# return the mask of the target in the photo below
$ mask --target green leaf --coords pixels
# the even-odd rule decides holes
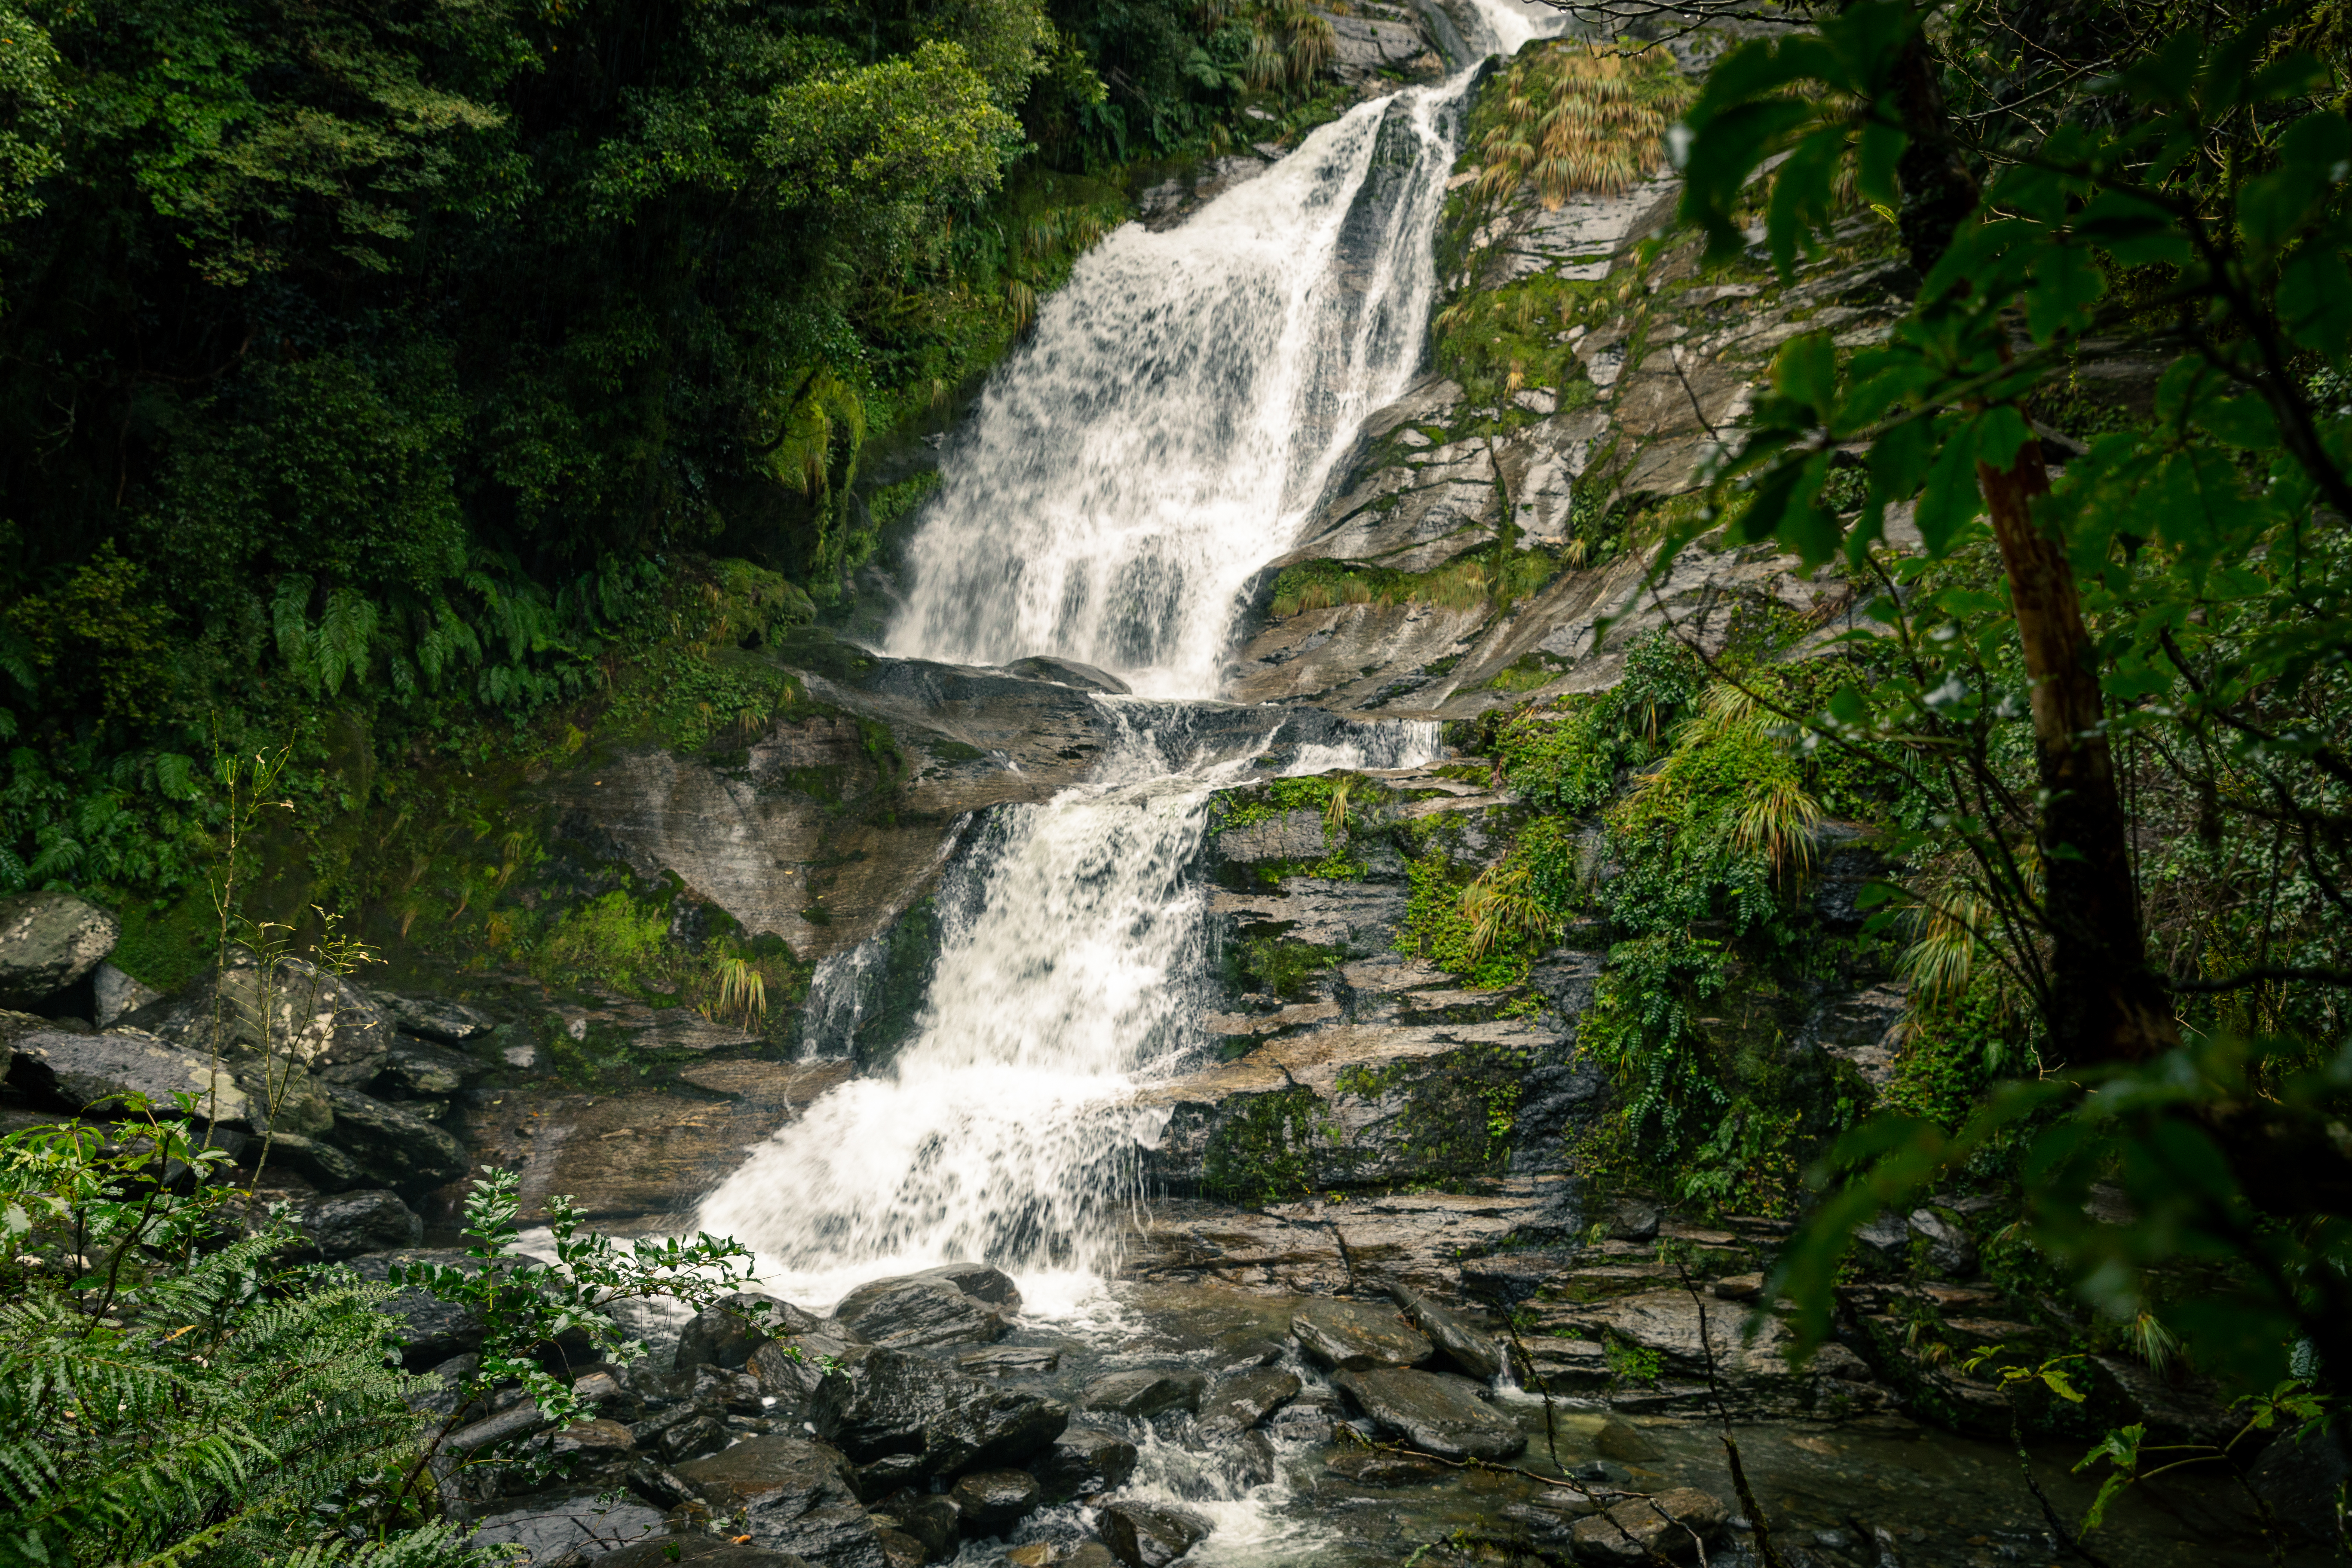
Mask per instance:
[[[2002,403],[1985,411],[1976,422],[1975,459],[1997,472],[2006,472],[2017,463],[2019,453],[2032,434],[2021,411],[2012,404]]]
[[[2144,104],[2186,104],[2203,57],[2204,32],[2194,26],[2175,33],[2154,51],[2123,73],[2120,85],[2137,103]]]
[[[2053,1392],[2072,1404],[2084,1404],[2086,1396],[2075,1388],[2064,1371],[2053,1363],[2040,1369],[2039,1379]]]
[[[1831,334],[1825,331],[1803,333],[1784,344],[1772,365],[1772,384],[1780,394],[1813,410],[1821,423],[1827,424],[1836,401],[1837,384],[1836,352]]]
[[[2036,342],[2046,344],[2063,331],[2080,331],[2089,325],[2090,307],[2105,294],[2105,278],[2084,248],[2053,243],[2035,256],[2032,269],[2033,285],[2024,295],[2029,328]]]
[[[1943,446],[1930,468],[1915,521],[1930,556],[1948,554],[1963,528],[1982,512],[1982,500],[1975,469],[1976,444],[1973,432],[1964,426],[1942,431]]]
[[[2223,444],[2248,450],[2268,450],[2278,447],[2280,437],[2275,419],[2268,405],[2257,396],[2208,399],[2196,410],[2195,423]]]
[[[2305,244],[2285,261],[2280,271],[2276,302],[2282,324],[2296,344],[2338,360],[2352,347],[2352,271],[2338,243],[2329,240]]]
[[[2149,200],[2127,190],[2109,186],[2085,205],[2074,225],[2074,236],[2105,249],[2125,266],[2159,265],[2185,266],[2193,258],[2189,242],[2172,216]]]
[[[1895,207],[1900,201],[1900,191],[1895,173],[1909,138],[1900,129],[1874,121],[1864,127],[1855,148],[1856,188],[1864,200]]]

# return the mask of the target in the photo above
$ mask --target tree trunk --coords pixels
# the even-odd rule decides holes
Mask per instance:
[[[2032,521],[2032,501],[2050,489],[2039,443],[2029,437],[2006,472],[1980,463],[1977,468],[2008,576],[2027,669],[2042,803],[2038,834],[2045,917],[2053,938],[2051,1037],[2066,1061],[2136,1061],[2177,1047],[2179,1037],[2168,994],[2147,963],[2113,754],[2103,728],[2104,705],[2078,595],[2063,547]]]

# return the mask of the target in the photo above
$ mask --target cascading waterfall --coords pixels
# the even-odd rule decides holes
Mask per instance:
[[[1239,592],[1315,505],[1366,414],[1398,395],[1418,366],[1433,283],[1431,238],[1465,110],[1470,72],[1364,105],[1316,132],[1277,165],[1164,235],[1129,226],[1097,248],[1041,313],[1034,342],[995,377],[910,553],[911,595],[888,636],[889,653],[980,664],[1050,651],[1121,672],[1144,697],[1096,699],[1121,742],[1090,783],[1045,804],[998,810],[940,891],[947,934],[919,1028],[888,1073],[845,1084],[785,1128],[705,1203],[698,1224],[758,1248],[769,1283],[814,1306],[864,1280],[952,1258],[984,1258],[1021,1272],[1033,1310],[1102,1270],[1152,1117],[1132,1106],[1136,1085],[1197,1057],[1195,994],[1205,959],[1201,893],[1184,876],[1208,826],[1210,790],[1246,771],[1255,749],[1218,757],[1191,748],[1183,699],[1213,697]],[[1437,754],[1435,724],[1369,727],[1349,743],[1300,746],[1291,772],[1414,765]],[[1558,26],[1558,15],[1515,0],[1469,0],[1483,30],[1472,45],[1498,52]],[[822,981],[839,1017],[816,1022],[812,1040],[854,1025],[855,954]]]

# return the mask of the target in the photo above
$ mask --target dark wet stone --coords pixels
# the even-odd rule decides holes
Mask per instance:
[[[978,1265],[949,1265],[914,1274],[870,1282],[851,1292],[835,1309],[835,1319],[844,1331],[868,1343],[900,1349],[961,1343],[991,1343],[1009,1331],[1020,1304],[1017,1289],[1002,1271]]]
[[[859,1505],[840,1453],[823,1445],[781,1435],[751,1437],[714,1457],[677,1466],[677,1474],[698,1489],[719,1511],[740,1512],[749,1544],[799,1554],[817,1568],[887,1568],[887,1560],[872,1521]]]
[[[1057,1436],[1067,1424],[1067,1408],[1033,1393],[990,1384],[912,1354],[879,1347],[860,1347],[841,1361],[839,1373],[824,1378],[812,1402],[812,1419],[820,1432],[856,1462],[868,1464],[892,1455],[919,1455],[923,1476],[951,1476],[982,1465],[1017,1465]]]
[[[711,1416],[696,1414],[682,1421],[668,1425],[654,1437],[652,1446],[664,1458],[674,1462],[713,1453],[726,1446],[730,1434],[720,1421]]]
[[[2288,1530],[2317,1545],[2331,1545],[2336,1541],[2335,1502],[2347,1480],[2352,1480],[2352,1456],[2340,1436],[2314,1431],[2279,1436],[2264,1447],[2250,1470],[2250,1485]]]
[[[1212,1352],[1210,1366],[1213,1373],[1224,1373],[1270,1365],[1281,1358],[1284,1347],[1275,1340],[1253,1332],[1227,1336],[1218,1341]]]
[[[1016,1376],[1041,1375],[1058,1369],[1061,1351],[1055,1347],[999,1345],[961,1353],[955,1362],[960,1370],[977,1376]]]
[[[373,992],[369,994],[402,1033],[448,1045],[457,1045],[492,1032],[496,1020],[478,1010],[444,998]]]
[[[1446,1360],[1465,1374],[1489,1384],[1501,1374],[1505,1364],[1501,1348],[1492,1337],[1479,1332],[1457,1316],[1401,1281],[1391,1286],[1391,1296]]]
[[[1039,1508],[1043,1491],[1036,1478],[1025,1470],[997,1469],[968,1473],[957,1480],[947,1494],[957,1505],[968,1530],[980,1534],[1002,1533]]]
[[[1119,1436],[1080,1426],[1065,1430],[1047,1449],[1033,1458],[1028,1468],[1038,1479],[1047,1501],[1056,1503],[1076,1497],[1116,1489],[1126,1483],[1133,1472],[1139,1457],[1136,1446]]]
[[[680,1371],[706,1363],[728,1369],[744,1369],[753,1352],[769,1340],[805,1334],[819,1330],[823,1321],[781,1299],[757,1292],[738,1292],[698,1313],[681,1332],[672,1363]]]
[[[693,1563],[699,1568],[807,1568],[805,1559],[752,1545],[738,1545],[727,1540],[696,1532],[648,1536],[593,1558],[597,1568],[670,1568],[673,1563]]]
[[[877,1522],[877,1538],[882,1548],[888,1568],[919,1568],[929,1560],[921,1542],[909,1534]]]
[[[1505,1506],[1504,1516],[1522,1526],[1529,1545],[1547,1558],[1562,1561],[1574,1553],[1573,1529],[1578,1521],[1600,1510],[1600,1502],[1585,1493],[1566,1489],[1549,1489],[1525,1501]]]
[[[19,1006],[36,1003],[82,978],[110,952],[121,931],[115,916],[71,894],[58,891],[34,891],[0,897],[0,1005]]]
[[[1327,1458],[1326,1468],[1330,1474],[1359,1486],[1383,1488],[1434,1483],[1452,1474],[1451,1470],[1431,1460],[1353,1447]]]
[[[1129,1568],[1162,1568],[1177,1561],[1211,1532],[1213,1526],[1209,1519],[1189,1509],[1138,1502],[1113,1502],[1102,1510],[1100,1526],[1108,1549]]]
[[[623,1484],[627,1490],[650,1505],[667,1512],[698,1500],[700,1494],[693,1486],[668,1468],[642,1458],[628,1468],[623,1477]]]
[[[1069,1555],[1060,1560],[1054,1568],[1114,1568],[1117,1560],[1107,1545],[1100,1542],[1089,1540],[1079,1543]]]
[[[423,1221],[395,1192],[382,1189],[320,1195],[304,1205],[296,1226],[309,1240],[313,1256],[335,1262],[364,1253],[416,1246],[422,1239]]]
[[[1645,1563],[1658,1556],[1689,1562],[1720,1537],[1730,1517],[1727,1507],[1712,1495],[1692,1488],[1678,1488],[1652,1496],[1630,1500],[1576,1522],[1570,1531],[1573,1552],[1580,1562],[1608,1564]]]
[[[1212,1438],[1232,1436],[1255,1426],[1298,1394],[1302,1384],[1295,1374],[1277,1367],[1262,1367],[1222,1375],[1210,1383],[1200,1400],[1200,1432]]]
[[[1405,1368],[1335,1373],[1332,1380],[1381,1428],[1413,1447],[1447,1458],[1472,1458],[1495,1460],[1514,1457],[1525,1447],[1528,1437],[1516,1423],[1494,1410],[1454,1381]]]
[[[469,1307],[450,1303],[414,1287],[399,1290],[374,1308],[390,1321],[407,1369],[420,1372],[480,1348],[486,1332],[484,1322]],[[347,1259],[345,1264],[363,1279],[384,1281],[395,1262],[428,1262],[453,1265],[469,1269],[480,1267],[468,1254],[446,1248],[365,1254]]]
[[[1596,1452],[1605,1458],[1627,1463],[1643,1463],[1657,1458],[1661,1452],[1659,1446],[1644,1433],[1622,1419],[1611,1419],[1604,1424],[1595,1436],[1592,1446]]]
[[[351,1155],[371,1180],[403,1192],[422,1192],[467,1173],[468,1164],[462,1148],[452,1134],[396,1104],[330,1083],[326,1091],[335,1120],[322,1138]]]
[[[1307,1302],[1293,1316],[1292,1328],[1303,1349],[1320,1366],[1346,1370],[1412,1366],[1428,1360],[1435,1352],[1433,1343],[1407,1322],[1393,1307],[1380,1303],[1327,1300]]]
[[[1088,1383],[1081,1398],[1081,1407],[1090,1412],[1115,1414],[1140,1419],[1172,1409],[1196,1409],[1206,1380],[1202,1373],[1183,1369],[1139,1369],[1110,1373]]]
[[[442,1100],[458,1093],[481,1069],[471,1058],[437,1045],[399,1035],[388,1046],[384,1064],[370,1084],[371,1090],[384,1098]]]
[[[1225,1480],[1238,1491],[1274,1482],[1279,1473],[1277,1458],[1270,1441],[1262,1432],[1244,1431],[1219,1457],[1219,1468]]]
[[[905,1490],[884,1500],[873,1513],[878,1523],[885,1519],[895,1521],[895,1527],[919,1541],[927,1562],[943,1561],[956,1554],[961,1532],[961,1509],[950,1495]]]
[[[927,1468],[920,1454],[893,1454],[856,1468],[853,1477],[854,1487],[861,1500],[869,1502],[902,1491],[918,1483],[928,1483]]]
[[[776,1403],[768,1412],[772,1418],[797,1423],[814,1419],[819,1393],[828,1378],[824,1362],[851,1355],[855,1349],[847,1341],[826,1334],[814,1333],[763,1342],[747,1359],[746,1371]]]

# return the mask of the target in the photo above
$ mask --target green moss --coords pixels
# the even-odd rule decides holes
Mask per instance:
[[[1321,1107],[1312,1092],[1301,1087],[1247,1098],[1238,1114],[1229,1118],[1212,1138],[1203,1154],[1203,1190],[1209,1196],[1228,1202],[1269,1204],[1300,1196],[1311,1190],[1313,1134]]]
[[[1303,994],[1309,978],[1338,964],[1345,955],[1340,948],[1306,943],[1275,936],[1245,936],[1227,950],[1234,983],[1287,1000]]]
[[[218,927],[205,893],[194,890],[158,909],[152,902],[132,904],[120,911],[121,931],[109,959],[125,973],[145,984],[168,992],[186,984],[209,967],[215,957]]]

